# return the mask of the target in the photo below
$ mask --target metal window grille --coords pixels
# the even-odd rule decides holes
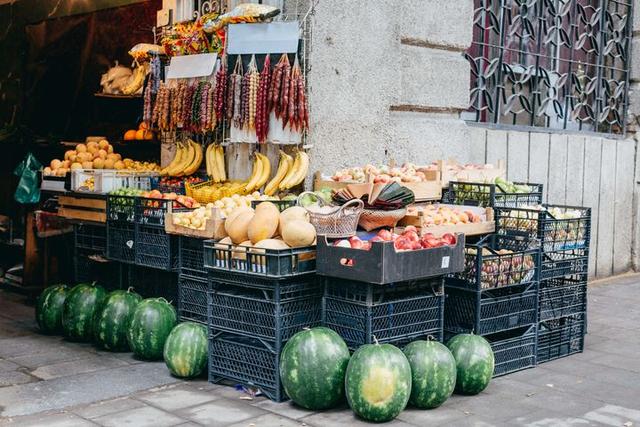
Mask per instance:
[[[474,0],[473,43],[465,55],[471,66],[471,79],[470,110],[464,113],[469,120],[500,125],[515,125],[611,133],[625,133],[631,54],[633,0]]]

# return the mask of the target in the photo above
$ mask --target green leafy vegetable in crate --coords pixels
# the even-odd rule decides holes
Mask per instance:
[[[476,183],[454,184],[454,204],[464,204],[469,201],[476,201],[479,206],[489,206],[491,203],[491,186],[482,184],[495,184],[495,192],[496,198],[500,199],[500,195],[527,194],[535,190],[530,186],[522,184],[516,184],[497,176],[493,182]]]

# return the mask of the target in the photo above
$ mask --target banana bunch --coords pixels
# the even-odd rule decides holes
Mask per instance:
[[[260,153],[256,152],[255,155],[252,173],[249,179],[246,184],[245,189],[245,193],[250,193],[264,186],[268,179],[271,173],[271,167],[269,159],[265,156]]]
[[[275,194],[276,190],[284,191],[292,188],[302,183],[307,175],[309,167],[309,157],[306,152],[298,151],[295,156],[295,160],[290,156],[285,153],[281,152],[280,157],[280,163],[275,177],[267,186],[265,194],[270,195]]]
[[[121,92],[126,95],[130,95],[138,93],[141,93],[145,78],[148,71],[148,63],[141,64],[143,65],[138,65],[134,70],[132,74],[121,89]]]
[[[206,164],[207,174],[215,183],[224,182],[227,180],[225,166],[225,157],[222,145],[216,144],[210,144],[206,150]]]
[[[170,164],[160,171],[161,175],[178,177],[191,175],[197,171],[204,159],[204,154],[202,146],[189,139],[185,144],[179,144],[175,156]]]

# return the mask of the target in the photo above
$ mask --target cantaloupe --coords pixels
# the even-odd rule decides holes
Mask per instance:
[[[247,247],[249,247],[253,246],[253,244],[250,240],[246,240],[233,248],[233,251],[232,258],[242,260],[246,260],[246,255]]]
[[[279,212],[276,206],[270,202],[262,202],[256,208],[256,213],[249,225],[248,234],[249,239],[254,243],[269,239],[274,236],[278,229],[279,219]]]
[[[225,229],[227,233],[234,243],[239,244],[244,241],[249,240],[248,235],[248,231],[249,225],[255,214],[252,210],[247,212],[244,212],[235,217],[230,222],[229,220],[225,221]]]
[[[289,249],[289,246],[283,241],[279,239],[265,239],[255,244],[253,248],[250,249],[250,253],[255,254],[266,254],[266,249],[278,250]],[[253,261],[257,264],[264,265],[266,257],[259,257],[253,257]]]
[[[226,236],[228,237],[226,237],[222,239],[214,245],[214,248],[219,249],[225,250],[229,249],[227,245],[232,245],[233,243],[230,237]],[[221,251],[216,251],[216,258],[219,259],[224,259],[225,255],[224,256],[225,252]]]
[[[295,219],[309,222],[309,215],[306,209],[300,206],[293,206],[288,208],[281,213],[280,214],[279,234],[282,235],[282,228],[285,223],[290,220]]]
[[[254,210],[249,207],[244,206],[242,207],[236,207],[238,208],[232,210],[230,214],[227,216],[225,224],[225,226],[227,222],[231,222],[241,214],[247,212],[254,212],[252,211]]]
[[[282,238],[290,247],[303,247],[312,245],[316,237],[316,231],[313,225],[303,220],[293,219],[285,223],[282,228]]]

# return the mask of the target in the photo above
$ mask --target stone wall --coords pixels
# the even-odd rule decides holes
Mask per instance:
[[[548,203],[591,206],[593,217],[590,272],[591,277],[602,277],[625,272],[638,265],[639,244],[637,222],[640,210],[638,201],[636,141],[632,138],[611,139],[592,134],[579,134],[495,130],[461,120],[459,113],[468,106],[470,70],[462,55],[472,41],[472,1],[407,0],[402,2],[319,0],[313,21],[309,82],[312,125],[310,136],[313,169],[328,172],[357,163],[395,161],[429,162],[441,158],[454,157],[461,161],[488,162],[507,159],[508,179],[537,182],[545,185],[545,199]],[[640,7],[635,7],[632,86],[630,111],[640,117]]]

